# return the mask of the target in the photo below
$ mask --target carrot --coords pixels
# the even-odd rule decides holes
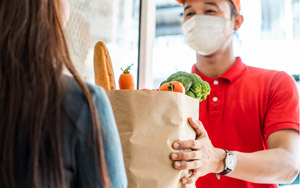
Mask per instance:
[[[121,90],[124,89],[133,90],[134,88],[134,80],[133,76],[130,72],[130,68],[134,65],[133,64],[129,66],[124,70],[121,68],[121,69],[123,72],[124,73],[120,75],[119,82],[119,87]]]
[[[185,94],[185,88],[181,82],[177,81],[171,81],[173,82],[166,83],[161,86],[159,90],[160,91],[168,91],[177,92]]]

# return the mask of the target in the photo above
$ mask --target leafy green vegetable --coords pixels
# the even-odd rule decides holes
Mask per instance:
[[[183,71],[179,71],[179,72],[173,74],[167,78],[167,80],[162,82],[160,86],[160,87],[164,84],[173,81],[178,81],[182,83],[185,88],[186,92],[186,95],[198,99],[200,102],[206,99],[209,94],[211,89],[208,83],[202,80],[197,74],[184,72]]]

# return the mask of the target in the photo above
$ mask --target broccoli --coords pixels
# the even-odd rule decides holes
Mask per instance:
[[[209,94],[211,89],[208,83],[202,80],[197,74],[184,72],[182,71],[178,71],[180,72],[175,73],[168,77],[166,81],[165,81],[160,84],[160,88],[163,84],[173,81],[178,81],[182,83],[185,88],[186,92],[186,95],[198,99],[200,102],[206,99]]]

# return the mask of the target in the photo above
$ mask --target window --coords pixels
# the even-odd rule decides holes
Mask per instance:
[[[122,72],[121,67],[125,68],[133,63],[132,72],[137,83],[138,56],[139,26],[140,0],[73,0],[68,3],[70,3],[71,15],[65,29],[71,57],[77,69],[83,78],[87,81],[94,83],[93,59],[94,53],[94,47],[97,42],[100,41],[104,42],[107,46],[112,60],[116,81],[116,85],[118,88],[118,80],[119,76]]]

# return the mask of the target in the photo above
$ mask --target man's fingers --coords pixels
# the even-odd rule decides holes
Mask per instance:
[[[197,120],[195,122],[192,118],[188,118],[188,120],[193,129],[196,131],[197,137],[200,137],[204,135],[207,135],[207,133],[204,127],[201,122]]]
[[[185,161],[199,159],[200,157],[200,151],[190,151],[188,152],[184,152],[172,153],[171,155],[171,159],[176,161],[179,160],[187,160]]]
[[[196,169],[195,169],[190,177],[186,178],[182,178],[181,181],[182,184],[195,184],[197,180],[200,176],[200,170]]]
[[[174,166],[176,169],[187,170],[191,170],[195,169],[200,168],[201,164],[200,160],[196,160],[192,161],[188,161],[190,162],[182,161],[178,161],[174,162]]]
[[[187,140],[185,141],[177,141],[173,143],[173,148],[177,150],[180,149],[193,149],[197,150],[201,149],[201,144],[199,140]]]
[[[197,150],[201,149],[201,144],[200,137],[207,136],[207,133],[201,122],[197,120],[198,121],[193,121],[193,119],[192,118],[188,118],[188,120],[190,124],[195,130],[197,135],[197,139],[195,140],[178,141],[173,143],[173,148],[178,150],[179,149],[192,149]]]

